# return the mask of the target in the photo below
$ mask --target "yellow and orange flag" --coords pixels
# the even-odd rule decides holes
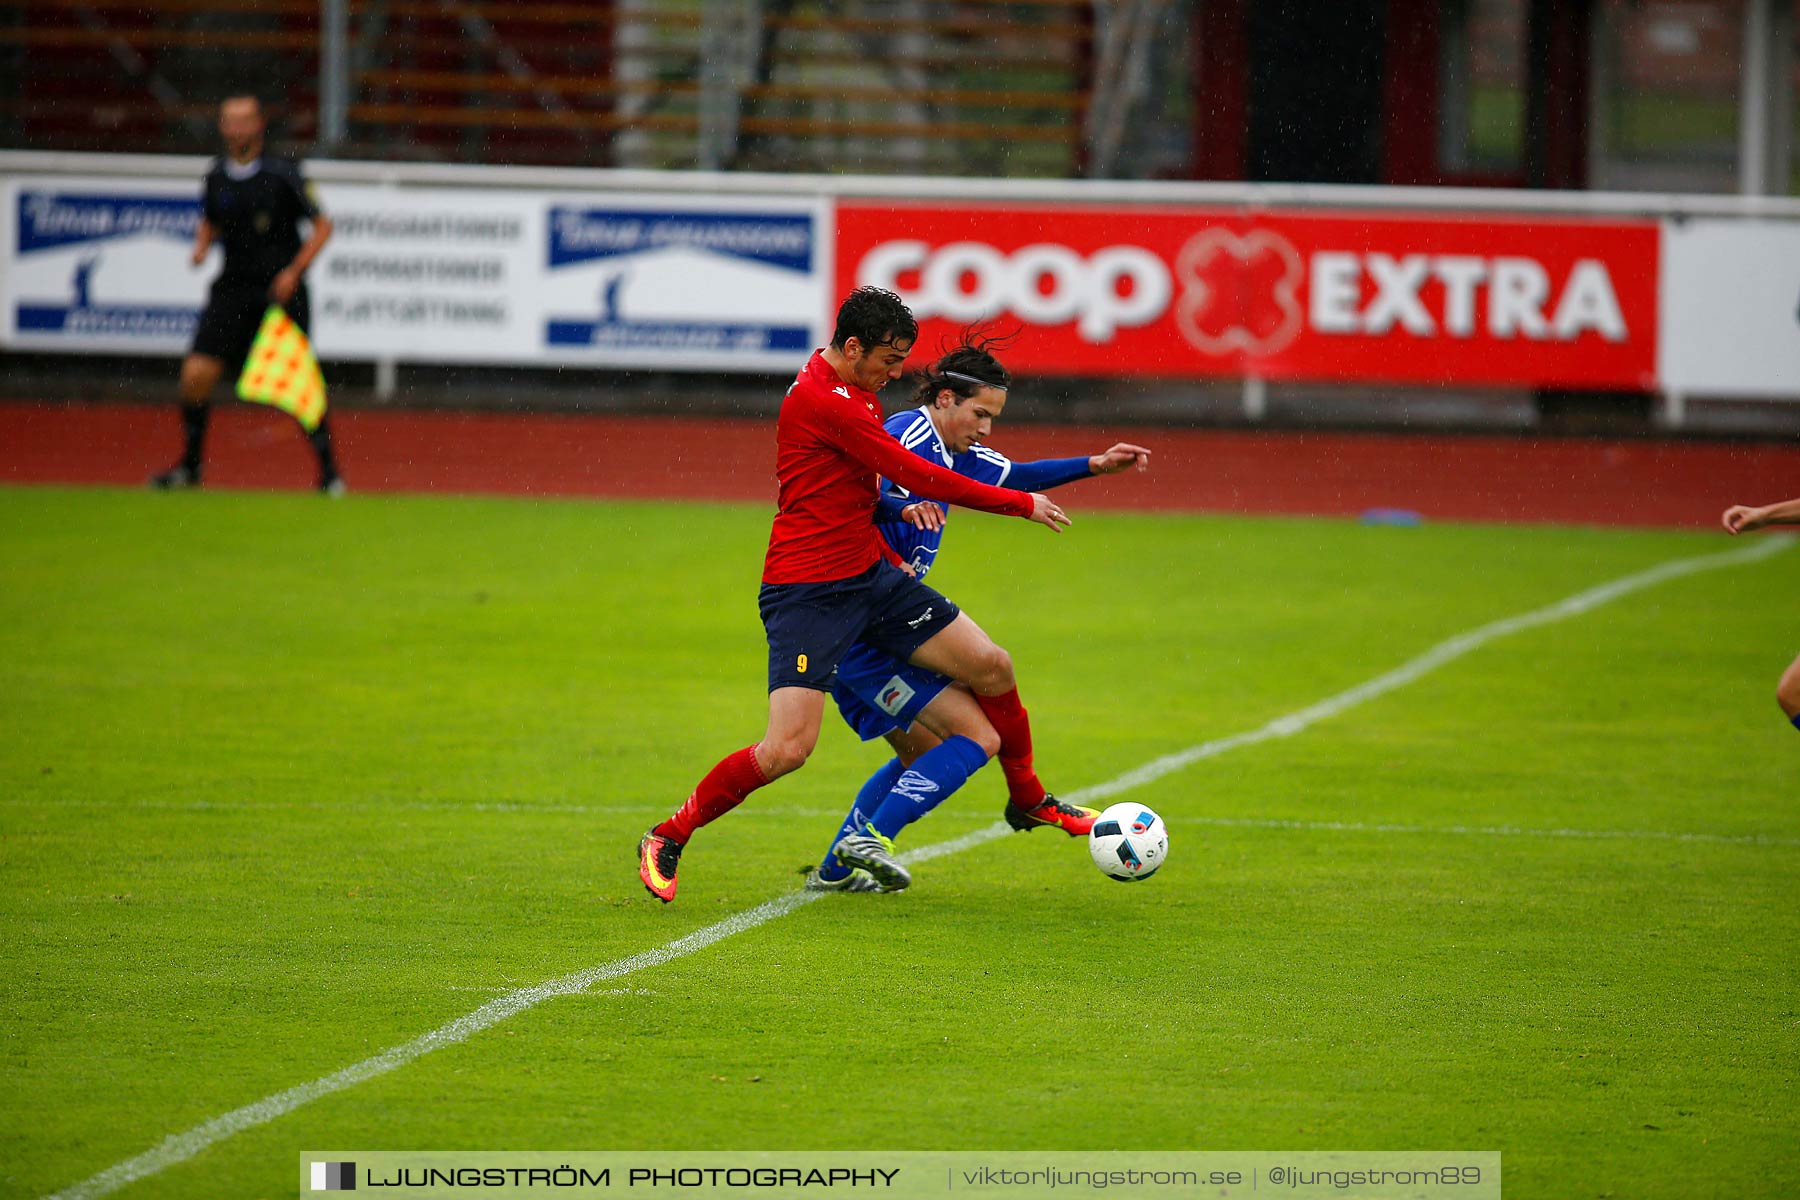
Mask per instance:
[[[326,411],[326,394],[322,374],[307,336],[278,305],[270,305],[265,314],[237,384],[237,393],[242,400],[273,405],[292,415],[309,432],[316,430]]]

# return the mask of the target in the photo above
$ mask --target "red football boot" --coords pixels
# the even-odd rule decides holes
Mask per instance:
[[[1047,794],[1040,804],[1028,810],[1009,802],[1004,811],[1005,820],[1015,831],[1026,831],[1043,826],[1059,827],[1071,837],[1086,836],[1100,813],[1096,810],[1082,807],[1058,800],[1055,796]]]
[[[674,899],[677,887],[676,871],[684,844],[650,831],[642,837],[638,848],[640,863],[640,877],[647,891],[666,904]]]

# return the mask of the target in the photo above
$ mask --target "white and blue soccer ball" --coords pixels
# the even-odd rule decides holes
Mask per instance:
[[[1131,882],[1149,878],[1162,866],[1167,854],[1168,840],[1166,827],[1161,817],[1143,805],[1135,803],[1121,803],[1110,806],[1099,815],[1090,831],[1089,846],[1091,857],[1100,870],[1115,880]]]

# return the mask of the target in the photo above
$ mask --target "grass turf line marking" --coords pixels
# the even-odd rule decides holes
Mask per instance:
[[[619,805],[538,805],[522,803],[398,801],[390,803],[377,800],[327,802],[315,801],[177,800],[141,799],[122,801],[58,798],[57,803],[64,807],[96,809],[112,812],[137,810],[212,812],[312,811],[327,812],[423,812],[453,814],[486,813],[526,816],[599,815],[608,817],[667,813],[665,804]],[[759,806],[745,812],[744,816],[769,817],[842,818],[842,811],[773,806]],[[45,803],[40,796],[10,796],[0,799],[0,807],[33,808]]]
[[[1664,841],[1775,846],[1800,846],[1800,839],[1766,834],[1727,834],[1710,831],[1551,829],[1514,826],[1451,826],[1305,820],[1294,818],[1238,818],[1183,815],[1182,824],[1324,832],[1413,833],[1587,839],[1659,840]],[[547,807],[508,804],[403,803],[387,806],[371,802],[341,803],[272,804],[250,801],[207,801],[179,802],[130,801],[127,810],[226,811],[237,812],[304,809],[324,811],[361,810],[502,813],[525,816],[540,814],[613,816],[667,811],[649,806],[569,806]],[[771,807],[742,810],[746,816],[821,818],[842,816],[836,810]],[[911,853],[931,852],[922,860],[902,855],[904,862],[925,861],[953,851],[930,846]],[[514,986],[449,986],[450,990],[505,992]],[[34,807],[42,805],[42,799],[11,799],[0,802],[0,806]],[[117,810],[120,805],[96,801],[66,801],[70,805]],[[1081,799],[1092,792],[1069,792],[1070,799]],[[955,823],[955,816],[945,813],[940,822]],[[939,844],[965,848],[960,841]]]
[[[1197,762],[1238,748],[1293,735],[1359,705],[1404,686],[1494,640],[1584,614],[1628,594],[1688,575],[1762,561],[1788,548],[1792,539],[1779,535],[1742,549],[1670,561],[1576,594],[1554,604],[1524,614],[1491,622],[1438,644],[1399,667],[1292,714],[1274,719],[1256,730],[1205,743],[1162,757],[1082,793],[1088,799],[1099,799],[1137,788]]]
[[[179,1163],[240,1132],[271,1121],[311,1101],[394,1070],[438,1048],[453,1045],[553,997],[583,993],[595,984],[662,964],[693,953],[727,937],[765,923],[821,897],[826,893],[797,892],[783,895],[659,947],[506,994],[441,1027],[329,1075],[274,1094],[169,1137],[153,1149],[118,1164],[55,1195],[50,1200],[83,1200],[103,1196]]]
[[[584,993],[598,983],[667,963],[793,912],[828,893],[790,892],[656,948],[505,994],[442,1026],[334,1073],[285,1090],[168,1137],[158,1145],[51,1196],[46,1200],[92,1200],[180,1163],[234,1134],[272,1121],[312,1101],[401,1067],[436,1049],[451,1046],[554,997]],[[1743,549],[1671,561],[1587,590],[1532,612],[1492,622],[1442,642],[1397,668],[1250,732],[1206,742],[1158,759],[1107,782],[1069,793],[1065,798],[1075,803],[1104,798],[1146,785],[1196,762],[1245,746],[1295,734],[1372,699],[1398,689],[1496,639],[1580,615],[1626,595],[1686,575],[1762,561],[1786,549],[1791,539],[1774,535]],[[950,840],[920,847],[901,856],[903,862],[917,863],[961,852],[1008,835],[1010,828],[1002,821]]]
[[[1800,839],[1760,834],[1733,835],[1708,832],[1680,832],[1649,830],[1589,830],[1570,828],[1536,828],[1509,826],[1439,826],[1387,823],[1342,822],[1265,818],[1233,818],[1184,816],[1181,823],[1223,827],[1324,832],[1427,834],[1605,840],[1647,840],[1717,844],[1795,847],[1800,845]]]

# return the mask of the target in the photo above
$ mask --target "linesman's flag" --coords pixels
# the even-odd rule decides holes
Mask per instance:
[[[317,428],[326,411],[326,394],[322,374],[307,337],[280,306],[270,305],[265,314],[237,384],[237,393],[242,400],[273,405],[292,415],[309,433]]]

